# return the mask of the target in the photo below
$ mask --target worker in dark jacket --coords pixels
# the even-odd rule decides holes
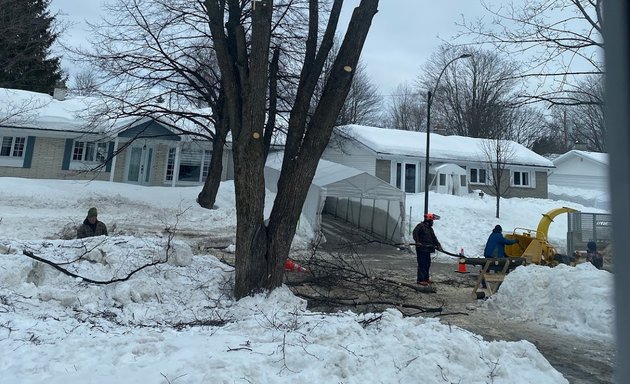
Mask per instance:
[[[517,239],[509,239],[505,238],[502,234],[502,228],[500,225],[496,225],[493,230],[486,243],[484,251],[484,257],[489,258],[505,258],[505,245],[509,245],[517,243]]]
[[[603,269],[603,255],[597,251],[597,244],[593,241],[589,241],[587,244],[587,251],[586,260],[591,263],[598,269]]]
[[[431,213],[424,214],[424,221],[418,224],[413,231],[413,238],[415,242],[418,266],[417,273],[417,284],[427,286],[433,282],[430,279],[429,272],[431,264],[431,259],[430,254],[435,252],[435,250],[442,250],[441,245],[436,236],[432,227],[434,219],[438,219],[440,217]]]
[[[88,210],[87,216],[83,222],[84,223],[77,228],[77,239],[95,236],[108,235],[107,228],[105,224],[97,219],[97,210],[94,206]]]

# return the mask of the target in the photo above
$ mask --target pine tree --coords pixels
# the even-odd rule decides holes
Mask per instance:
[[[60,66],[60,57],[51,57],[51,47],[58,35],[53,29],[55,17],[48,12],[49,0],[0,0],[0,87],[27,90],[44,93],[51,93],[56,83],[63,79],[63,75]]]

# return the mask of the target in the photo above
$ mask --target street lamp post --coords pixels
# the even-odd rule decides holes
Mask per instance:
[[[427,115],[426,138],[425,168],[424,205],[424,214],[428,214],[428,206],[429,184],[429,160],[430,138],[430,113],[433,95],[434,95],[437,89],[440,80],[445,71],[450,64],[459,59],[468,58],[472,56],[471,54],[463,54],[449,61],[444,67],[440,73],[438,77],[433,91],[429,90],[427,96]]]

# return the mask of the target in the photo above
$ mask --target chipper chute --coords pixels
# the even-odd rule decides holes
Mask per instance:
[[[554,209],[544,214],[536,230],[516,227],[512,233],[505,236],[509,239],[516,239],[518,243],[504,247],[506,256],[514,258],[525,258],[527,262],[536,264],[554,266],[566,261],[564,255],[558,254],[556,249],[548,240],[548,231],[550,225],[557,216],[564,213],[577,212],[577,210],[566,207]]]

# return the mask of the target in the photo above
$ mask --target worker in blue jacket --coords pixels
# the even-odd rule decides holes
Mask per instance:
[[[505,245],[509,245],[517,243],[517,239],[509,239],[505,238],[502,234],[502,228],[500,225],[496,225],[493,230],[486,243],[484,251],[484,257],[489,258],[505,258]]]

